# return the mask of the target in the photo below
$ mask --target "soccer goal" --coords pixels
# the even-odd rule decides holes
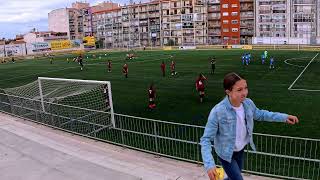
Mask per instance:
[[[41,120],[51,121],[43,123],[57,126],[63,128],[71,129],[73,127],[77,126],[77,132],[90,135],[108,127],[115,127],[114,114],[111,89],[111,83],[108,81],[82,80],[74,79],[50,78],[44,77],[39,77],[37,81],[21,86],[13,88],[3,89],[8,96],[8,100],[11,108],[11,112],[20,116],[36,119],[38,117],[28,117],[28,113],[31,116],[41,116]]]

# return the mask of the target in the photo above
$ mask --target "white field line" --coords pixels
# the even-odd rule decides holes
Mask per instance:
[[[297,67],[303,68],[306,66],[297,65],[287,62],[291,60],[305,59],[309,58],[311,57],[302,57],[300,58],[293,58],[287,59],[283,62],[286,64]]]
[[[296,91],[300,91],[313,92],[320,92],[320,90],[306,89],[290,89],[288,90]]]
[[[317,53],[305,67],[299,75],[295,80],[289,87],[288,90],[291,90],[292,87],[301,76],[308,67],[314,60],[318,55],[320,53]]]

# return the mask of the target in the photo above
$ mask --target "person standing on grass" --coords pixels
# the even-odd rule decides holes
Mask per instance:
[[[82,71],[84,66],[83,65],[83,59],[82,55],[79,55],[78,60],[78,62],[80,66],[80,70]]]
[[[165,77],[166,63],[165,65],[164,61],[162,61],[161,65],[160,65],[163,77]]]
[[[215,69],[216,59],[215,57],[212,57],[210,61],[211,67],[211,74],[214,74]]]
[[[245,62],[247,66],[249,65],[250,61],[249,53],[248,52],[245,56]]]
[[[203,135],[200,140],[203,163],[210,180],[215,180],[217,176],[216,165],[211,152],[212,148],[211,146],[213,141],[215,151],[221,163],[224,170],[229,178],[233,180],[244,180],[241,174],[244,158],[244,149],[247,144],[255,151],[256,149],[253,140],[253,120],[264,121],[285,122],[289,124],[294,124],[298,123],[298,117],[282,113],[274,112],[270,112],[266,110],[259,110],[251,99],[247,98],[248,92],[248,88],[246,80],[241,76],[233,72],[228,74],[224,78],[223,85],[225,90],[226,96],[223,100],[214,106],[209,115],[207,123]]]
[[[170,67],[171,69],[171,75],[173,76],[177,74],[177,72],[175,70],[176,65],[175,61],[172,60],[171,63]]]
[[[242,63],[242,65],[245,65],[246,55],[247,54],[243,54],[241,57]]]
[[[268,51],[266,49],[264,52],[265,59],[269,58],[268,57]]]
[[[111,60],[108,60],[107,64],[108,68],[108,72],[111,72],[112,67],[112,63]]]
[[[199,93],[200,101],[202,104],[203,100],[203,99],[205,95],[205,80],[207,80],[207,79],[204,75],[200,73],[196,81],[195,86],[196,84],[196,89]]]
[[[265,57],[264,52],[261,56],[261,63],[264,64],[265,62]]]
[[[125,76],[125,78],[128,78],[128,66],[126,62],[123,66],[122,71]]]
[[[53,56],[49,56],[50,60],[50,64],[53,64]]]
[[[271,57],[270,60],[270,64],[269,69],[274,69],[275,68],[274,63],[275,59],[274,61],[274,57]]]
[[[149,88],[148,90],[149,102],[149,106],[148,104],[149,109],[155,109],[156,106],[155,101],[156,93],[153,83],[152,83]]]

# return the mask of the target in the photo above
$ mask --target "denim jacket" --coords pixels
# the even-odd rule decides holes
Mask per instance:
[[[215,151],[217,155],[221,158],[226,161],[231,162],[232,157],[236,138],[236,123],[237,119],[235,110],[233,109],[228,97],[227,95],[221,102],[214,106],[209,115],[207,124],[205,128],[204,133],[200,140],[202,157],[205,169],[207,171],[215,166],[215,163],[212,155],[212,151],[211,144],[213,142]],[[251,99],[247,98],[242,102],[244,107],[245,115],[245,121],[247,130],[250,140],[250,145],[253,150],[256,151],[255,145],[254,145],[252,137],[254,124],[252,120],[265,121],[285,122],[288,116],[287,114],[265,111],[267,110],[261,110],[257,108]]]

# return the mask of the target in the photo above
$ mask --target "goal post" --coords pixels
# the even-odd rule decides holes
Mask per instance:
[[[86,110],[101,111],[110,113],[110,117],[111,125],[115,127],[114,113],[111,88],[111,83],[108,81],[86,80],[74,79],[54,78],[42,77],[38,77],[39,94],[42,110],[43,112],[47,112],[45,104],[48,102],[53,102],[70,106],[74,106],[79,107]]]
[[[115,124],[113,104],[111,87],[111,83],[106,81],[71,79],[40,77],[37,80],[21,86],[3,89],[3,97],[6,97],[5,104],[12,114],[32,119],[63,128],[70,129],[76,129],[80,132],[86,134],[98,133],[102,129],[111,128],[115,128]]]

